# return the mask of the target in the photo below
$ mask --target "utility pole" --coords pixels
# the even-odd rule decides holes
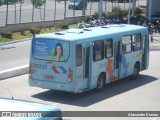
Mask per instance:
[[[43,21],[45,21],[46,9],[46,0],[44,0],[44,12]]]
[[[134,12],[136,4],[136,0],[132,0],[132,16],[134,16]]]
[[[7,1],[7,5],[6,14],[6,27],[8,24],[8,0],[5,1]]]
[[[20,12],[19,23],[21,23],[21,19],[22,13],[21,15],[22,11],[22,0],[20,0]]]
[[[128,17],[128,24],[130,24],[130,15],[131,17],[130,13],[131,1],[132,0],[129,0],[129,4]]]
[[[99,19],[102,18],[102,13],[103,3],[102,2],[104,1],[100,0],[99,9]]]

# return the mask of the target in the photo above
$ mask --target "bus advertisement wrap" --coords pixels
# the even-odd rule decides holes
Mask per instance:
[[[53,40],[46,40],[40,39],[37,39],[33,40],[33,44],[32,42],[33,46],[32,49],[33,57],[37,59],[47,60],[60,61],[67,61],[69,54],[69,44],[70,43],[61,41]]]

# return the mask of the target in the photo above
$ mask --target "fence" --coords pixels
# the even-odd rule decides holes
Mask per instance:
[[[94,14],[95,11],[99,12],[99,2],[95,2],[92,0],[90,0],[87,4],[87,9],[84,10],[86,11],[80,10],[74,10],[68,9],[68,1],[63,1],[59,2],[56,0],[46,0],[46,2],[42,7],[38,9],[33,7],[33,6],[30,1],[31,0],[23,0],[22,4],[21,2],[20,2],[16,4],[12,4],[4,5],[0,6],[0,27],[5,26],[6,26],[9,24],[13,24],[24,23],[33,22],[46,21],[63,19],[69,17],[75,17],[85,15],[90,15]],[[113,8],[118,6],[124,9],[128,9],[129,5],[129,3],[125,3],[111,2],[108,0],[104,1],[103,2],[103,6],[102,10],[108,12],[106,11],[111,11]],[[139,0],[138,3],[139,5]]]
[[[55,26],[57,24],[63,24],[64,21],[64,19],[60,20],[52,20],[48,21],[34,22],[21,23],[17,24],[10,24],[6,26],[0,27],[0,34],[3,32],[9,32],[7,31],[14,32],[20,31],[20,29],[24,29],[27,30],[33,27],[40,27],[47,28],[45,27]],[[68,24],[77,23],[79,21],[84,19],[84,17],[82,16],[78,17],[69,17],[65,19],[65,20]]]

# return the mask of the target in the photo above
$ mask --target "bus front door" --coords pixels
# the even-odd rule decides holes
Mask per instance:
[[[77,45],[76,48],[76,79],[75,92],[82,92],[89,89],[90,72],[89,69],[90,71],[90,66],[91,62],[89,62],[91,59],[90,48],[89,46],[85,46],[85,44],[82,48],[82,45]]]
[[[90,63],[92,62],[89,62],[91,57],[90,56],[90,47],[87,47],[83,48],[83,78],[84,80],[83,85],[83,89],[88,89],[89,87],[89,82],[90,76],[89,78],[90,74],[89,70],[90,68]]]
[[[143,37],[142,41],[143,39],[142,44],[142,70],[149,68],[148,67],[148,57],[147,59],[149,46],[148,44],[149,44],[147,40],[147,36],[145,35],[143,35],[142,39]]]
[[[120,62],[120,41],[116,41],[115,43],[114,41],[114,53],[113,58],[114,56],[113,60],[114,58],[114,66],[113,64],[114,72],[114,80],[118,79],[119,78],[119,74],[120,70],[119,72],[120,68],[119,70],[120,66],[119,64]]]

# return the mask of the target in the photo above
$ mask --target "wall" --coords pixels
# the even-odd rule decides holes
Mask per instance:
[[[15,24],[10,24],[6,26],[2,27],[0,27],[0,34],[3,32],[16,32],[20,31],[20,28],[25,29],[26,29],[26,30],[31,28],[34,27],[42,27],[46,28],[44,27],[54,26],[59,23],[59,24],[63,24],[64,20],[65,21],[69,24],[79,23],[77,22],[84,20],[85,17],[84,16],[80,16],[78,17],[71,17],[61,20],[48,21],[36,22],[25,23]]]

